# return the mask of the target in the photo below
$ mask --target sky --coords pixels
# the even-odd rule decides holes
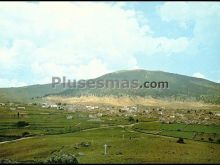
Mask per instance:
[[[0,87],[14,87],[38,84],[51,83],[52,76],[65,76],[69,79],[83,79],[94,78],[110,72],[128,69],[135,69],[158,70],[207,79],[216,82],[220,82],[220,3],[216,2],[0,2]]]

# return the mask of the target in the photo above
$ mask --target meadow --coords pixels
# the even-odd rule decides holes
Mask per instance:
[[[209,125],[205,126],[201,125],[188,125],[181,123],[168,124],[162,123],[155,119],[144,119],[139,116],[134,117],[137,119],[142,118],[138,121],[129,121],[127,117],[116,117],[103,116],[98,120],[90,120],[86,111],[75,112],[53,109],[43,109],[37,106],[29,106],[24,110],[19,110],[19,118],[18,115],[18,110],[12,111],[6,106],[0,108],[0,161],[10,160],[16,162],[30,163],[43,162],[48,159],[51,155],[66,154],[74,154],[79,163],[220,163],[220,146],[219,142],[220,136],[220,127]],[[184,138],[184,143],[177,143],[178,138]],[[104,144],[107,144],[107,153],[104,155]],[[66,119],[71,115],[73,119]],[[19,122],[24,124],[19,125]]]

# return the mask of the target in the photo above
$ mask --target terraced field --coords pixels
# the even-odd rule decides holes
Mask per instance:
[[[220,146],[219,142],[220,136],[220,127],[216,126],[191,125],[181,124],[164,124],[159,122],[155,119],[148,119],[133,122],[129,121],[127,117],[117,117],[103,116],[98,120],[90,120],[86,111],[76,112],[61,111],[53,109],[42,109],[36,106],[30,106],[23,110],[19,110],[19,118],[18,111],[11,111],[6,107],[0,107],[0,135],[1,139],[0,146],[0,161],[8,159],[17,162],[43,162],[48,159],[51,155],[68,154],[74,154],[79,163],[168,163],[220,163]],[[184,138],[184,144],[177,143],[178,138]],[[23,121],[28,124],[24,126],[18,125],[18,121]],[[107,144],[107,155],[104,154],[104,144]],[[66,119],[71,115],[73,119]],[[140,117],[136,116],[137,120]]]

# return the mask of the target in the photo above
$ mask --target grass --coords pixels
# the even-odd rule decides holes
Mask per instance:
[[[219,127],[195,125],[175,124],[163,124],[152,119],[142,119],[132,127],[127,125],[131,124],[126,117],[109,117],[105,116],[101,117],[102,122],[89,121],[88,113],[82,112],[71,112],[55,110],[42,109],[36,106],[32,106],[18,112],[24,116],[16,117],[17,111],[11,111],[6,108],[0,107],[0,137],[6,137],[1,140],[11,140],[19,137],[20,138],[23,132],[30,132],[31,138],[24,139],[0,144],[0,159],[10,159],[16,161],[26,161],[35,160],[39,161],[47,159],[50,155],[55,154],[67,153],[75,155],[80,163],[220,163],[220,145],[215,143],[219,136]],[[21,128],[16,127],[17,121],[24,121],[29,123],[29,126]],[[179,136],[184,138],[185,144],[180,144],[176,143]],[[83,142],[88,142],[91,146],[84,147],[79,144]],[[108,144],[107,155],[104,155],[104,144]],[[65,119],[67,115],[72,115],[74,119],[70,120]],[[214,141],[210,142],[208,138],[212,137]],[[102,128],[104,124],[107,128]],[[122,125],[126,126],[124,128],[120,127]]]
[[[6,158],[10,158],[18,161],[23,160],[40,159],[38,160],[46,159],[48,155],[54,151],[64,153],[71,153],[76,155],[80,152],[85,155],[77,157],[80,163],[131,163],[163,162],[180,163],[198,162],[202,163],[206,162],[215,163],[220,161],[219,155],[220,153],[220,146],[212,143],[201,143],[189,140],[186,140],[186,144],[176,144],[176,138],[167,138],[151,136],[143,134],[125,131],[121,128],[114,128],[112,129],[102,129],[85,132],[80,132],[61,135],[47,135],[43,137],[37,137],[16,142],[1,145],[1,152],[0,156]],[[79,147],[79,149],[74,149],[74,146],[84,141],[91,142],[91,147]],[[103,145],[106,143],[111,146],[108,150],[108,155],[103,155],[104,149]],[[124,139],[121,137],[124,133]]]

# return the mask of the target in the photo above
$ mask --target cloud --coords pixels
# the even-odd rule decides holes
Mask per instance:
[[[11,79],[13,80],[5,79],[1,79],[0,77],[0,86],[1,88],[8,87],[15,87],[26,86],[27,84],[28,83],[17,81],[19,80]]]
[[[75,66],[69,68],[70,70],[74,75],[74,77],[77,77],[79,79],[84,79],[95,78],[109,72],[106,67],[104,63],[101,60],[97,59],[92,59],[88,64],[84,65],[80,65],[79,67]]]
[[[162,20],[170,23],[177,22],[180,26],[180,28],[189,28],[192,24],[193,26],[193,33],[189,43],[190,46],[189,46],[187,51],[192,53],[193,54],[201,54],[201,49],[202,51],[202,55],[206,53],[212,56],[213,55],[217,52],[219,52],[219,46],[218,46],[220,39],[220,31],[216,29],[220,29],[220,21],[216,21],[220,19],[220,4],[217,2],[203,2],[199,3],[195,2],[165,2],[164,4],[159,7],[158,12]]]
[[[182,52],[187,49],[190,41],[184,36],[177,38],[156,37],[152,35],[153,30],[147,23],[147,18],[140,12],[134,9],[124,9],[125,3],[95,3],[87,2],[83,3],[63,2],[41,2],[37,3],[17,2],[9,3],[5,2],[0,4],[0,35],[2,40],[11,42],[10,46],[0,45],[0,53],[1,63],[0,69],[5,69],[8,65],[12,71],[18,68],[27,67],[31,69],[26,71],[31,73],[35,79],[44,80],[49,79],[51,75],[74,75],[74,78],[82,78],[80,77],[89,78],[96,77],[109,71],[134,68],[140,68],[136,57],[137,54],[142,54],[143,58],[150,55],[160,54],[171,55]],[[73,70],[71,74],[69,70]]]
[[[191,76],[198,78],[204,78],[206,77],[202,74],[198,72],[195,73]]]

